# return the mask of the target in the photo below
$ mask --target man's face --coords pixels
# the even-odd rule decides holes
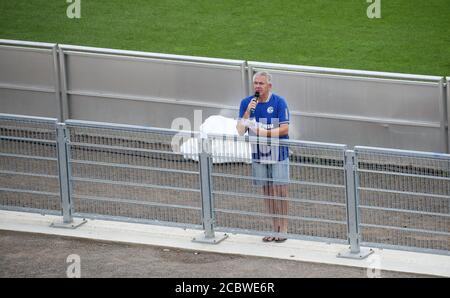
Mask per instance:
[[[272,87],[272,84],[267,82],[267,77],[263,76],[256,76],[253,83],[254,91],[260,93],[260,97],[265,98],[266,98],[270,91]]]

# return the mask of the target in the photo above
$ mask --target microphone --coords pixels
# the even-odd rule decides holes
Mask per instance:
[[[254,102],[255,98],[256,98],[256,100],[257,104],[259,99],[260,93],[257,91],[256,90],[254,97],[254,99],[252,99]],[[255,108],[251,108],[250,111],[252,115],[253,112],[254,114]]]

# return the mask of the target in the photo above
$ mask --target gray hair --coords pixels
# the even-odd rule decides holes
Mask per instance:
[[[267,77],[266,78],[268,83],[271,83],[272,79],[272,75],[269,72],[265,71],[259,71],[255,73],[253,77],[253,82],[254,82],[256,77],[261,76]]]

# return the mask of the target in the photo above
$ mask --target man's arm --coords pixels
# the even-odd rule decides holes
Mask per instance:
[[[236,130],[237,128],[238,133],[240,136],[244,135],[247,130],[248,130],[248,126],[245,125],[243,120],[245,120],[249,119],[251,113],[251,109],[255,109],[256,107],[256,101],[252,100],[246,108],[245,112],[244,113],[242,116],[242,118],[237,121]],[[243,109],[242,105],[241,108],[242,109]]]
[[[238,133],[240,136],[244,135],[248,128],[243,122],[242,120],[244,119],[248,119],[250,115],[250,112],[247,110],[244,114],[242,118],[237,121],[237,125],[236,126]]]
[[[257,135],[263,137],[279,137],[284,136],[289,134],[289,110],[286,102],[284,99],[280,98],[277,108],[278,110],[279,119],[278,119],[280,124],[277,128],[270,130],[262,129],[258,129],[256,132]]]
[[[258,136],[265,137],[278,137],[288,135],[289,131],[289,123],[283,123],[285,124],[281,124],[280,127],[274,129],[268,130],[260,128],[258,128],[256,132]]]

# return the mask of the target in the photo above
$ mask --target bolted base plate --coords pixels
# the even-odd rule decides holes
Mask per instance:
[[[370,248],[365,248],[361,247],[359,252],[357,253],[352,253],[350,249],[344,251],[337,254],[337,257],[342,258],[356,259],[360,259],[360,260],[364,259],[374,252],[374,250]]]
[[[228,235],[225,233],[213,233],[215,234],[214,237],[209,237],[207,238],[203,232],[201,235],[197,236],[192,239],[193,242],[203,243],[210,244],[217,244],[224,240],[224,239],[228,238]]]
[[[50,224],[50,227],[57,228],[71,229],[75,229],[88,222],[87,221],[86,219],[72,219],[74,220],[70,223],[65,223],[61,220],[58,220]]]

